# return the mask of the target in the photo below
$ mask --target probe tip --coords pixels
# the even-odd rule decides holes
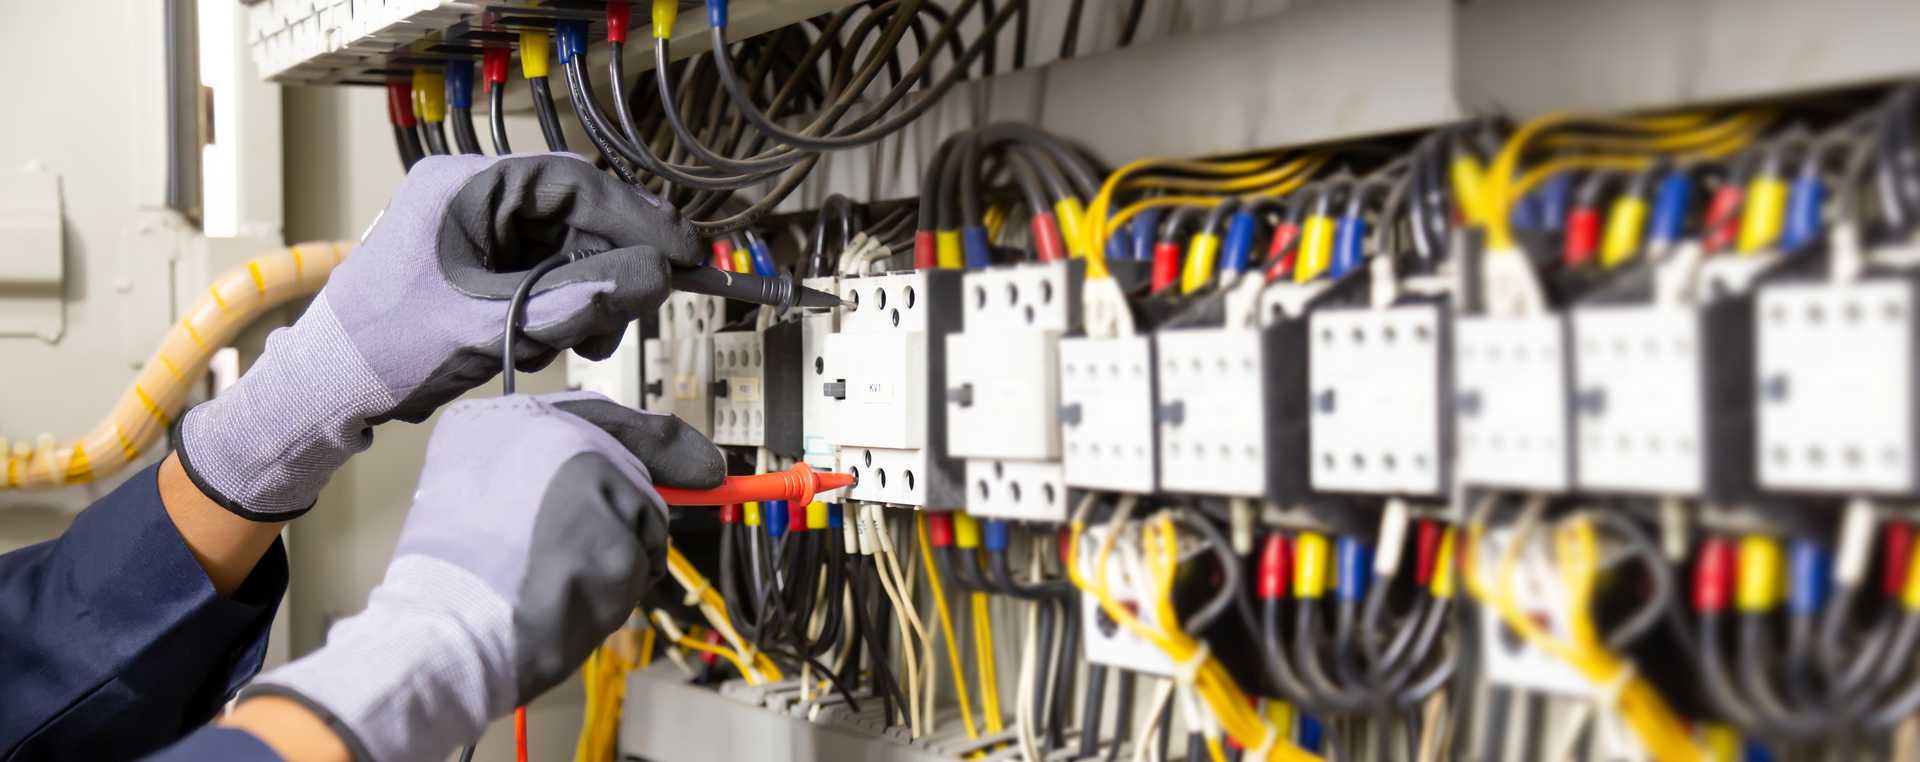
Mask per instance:
[[[854,301],[842,298],[840,305],[842,308],[850,311],[854,311],[858,309],[858,303]]]

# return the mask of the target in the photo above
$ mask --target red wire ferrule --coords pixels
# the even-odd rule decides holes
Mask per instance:
[[[1703,613],[1721,613],[1728,607],[1735,573],[1735,552],[1733,543],[1724,538],[1716,537],[1706,540],[1696,561],[1693,590],[1694,604],[1697,610]]]
[[[508,74],[511,55],[511,49],[504,47],[486,47],[483,52],[483,77],[488,87],[505,84],[508,80]]]
[[[1056,216],[1050,212],[1039,212],[1031,216],[1030,225],[1036,255],[1039,261],[1044,262],[1060,261],[1067,258],[1066,248]]]
[[[1601,218],[1597,209],[1590,207],[1580,207],[1571,211],[1567,220],[1564,244],[1563,261],[1564,266],[1573,267],[1582,265],[1591,259],[1598,246],[1601,227]]]
[[[716,269],[723,271],[731,271],[733,263],[732,255],[733,251],[733,246],[730,240],[725,238],[717,238],[712,241],[713,265]]]
[[[803,501],[793,501],[788,504],[788,511],[789,519],[788,526],[790,531],[804,531],[808,528],[807,515],[807,507],[811,500]]]
[[[929,541],[933,547],[942,548],[951,546],[954,538],[953,531],[953,519],[949,513],[928,513],[928,533]]]
[[[609,43],[626,43],[631,17],[630,3],[626,0],[608,0],[605,17],[607,26],[606,38]]]
[[[1263,599],[1279,599],[1285,597],[1289,580],[1288,575],[1292,565],[1290,546],[1285,536],[1277,532],[1270,535],[1263,547],[1259,560],[1257,586],[1257,593]]]
[[[1897,522],[1888,522],[1882,530],[1882,549],[1883,553],[1882,584],[1884,594],[1891,598],[1899,598],[1907,581],[1913,543],[1913,533],[1910,525]]]
[[[719,509],[719,519],[722,524],[735,524],[739,522],[740,518],[741,506],[737,504],[722,504]]]
[[[390,121],[393,125],[411,129],[417,125],[412,102],[412,86],[410,80],[387,81],[388,107]]]
[[[934,269],[938,266],[937,241],[934,231],[928,230],[919,230],[915,232],[913,255],[914,269]]]
[[[1154,245],[1151,274],[1151,291],[1157,292],[1169,287],[1178,281],[1182,257],[1182,248],[1177,242],[1161,241]]]
[[[1418,586],[1424,587],[1428,585],[1435,567],[1435,563],[1442,532],[1438,523],[1422,519],[1417,525],[1415,565],[1415,581]]]

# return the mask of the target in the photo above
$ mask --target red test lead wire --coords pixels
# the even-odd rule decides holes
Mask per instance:
[[[816,493],[853,486],[856,480],[849,474],[814,470],[803,462],[787,470],[747,476],[729,476],[721,486],[711,489],[684,489],[656,485],[656,490],[667,504],[689,506],[709,505],[718,506],[741,503],[786,500],[802,507],[813,501]]]

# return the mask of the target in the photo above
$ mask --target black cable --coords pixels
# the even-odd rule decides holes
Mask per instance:
[[[489,124],[495,156],[505,156],[512,153],[506,129],[504,109],[504,84],[494,83],[489,86]]]
[[[1066,22],[1059,51],[1059,59],[1064,60],[1073,58],[1077,54],[1078,43],[1084,10],[1085,0],[1072,0]]]
[[[562,152],[569,150],[561,127],[547,77],[541,76],[528,78],[529,89],[543,135],[549,151]]]
[[[458,150],[461,154],[481,154],[482,150],[473,123],[470,108],[452,107],[449,110],[449,119],[452,125],[452,134]]]
[[[1121,35],[1119,41],[1119,46],[1124,48],[1132,44],[1138,32],[1144,13],[1145,0],[1132,0],[1123,22]]]
[[[1085,697],[1081,719],[1078,755],[1080,759],[1090,759],[1098,753],[1101,721],[1101,711],[1104,704],[1107,667],[1091,663],[1088,668],[1084,691]]]
[[[446,135],[440,122],[429,122],[421,119],[420,130],[425,139],[428,150],[431,155],[448,155],[449,152]]]
[[[502,341],[502,395],[512,395],[515,391],[514,383],[516,358],[515,351],[516,338],[524,322],[525,306],[537,281],[558,267],[593,256],[600,252],[589,249],[577,249],[572,251],[556,254],[541,261],[528,270],[508,300],[506,315],[506,325]]]
[[[421,152],[417,137],[412,129],[393,123],[392,128],[399,157],[403,167],[403,172],[411,170],[412,166],[420,160]]]

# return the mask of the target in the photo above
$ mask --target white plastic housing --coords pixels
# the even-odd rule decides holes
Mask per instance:
[[[830,379],[827,372],[826,341],[838,326],[838,309],[807,313],[802,318],[801,349],[804,362],[802,400],[803,459],[814,468],[837,468],[837,448],[831,441],[832,414],[837,405],[823,394],[823,384]],[[803,285],[831,293],[838,292],[838,281],[832,278],[803,279]]]
[[[1759,289],[1756,308],[1758,446],[1756,452],[1761,487],[1781,491],[1908,493],[1916,491],[1914,386],[1915,294],[1912,280],[1879,280],[1837,287],[1820,284],[1778,284]]]
[[[932,290],[927,271],[845,278],[840,281],[841,297],[858,303],[858,308],[841,313],[839,332],[825,336],[822,383],[844,383],[842,398],[830,402],[830,442],[840,449],[840,463],[860,480],[846,495],[851,499],[927,507],[934,468],[930,429],[931,363]]]
[[[715,394],[713,401],[713,430],[711,438],[716,444],[757,447],[763,443],[764,421],[764,407],[762,335],[754,331],[717,333],[712,338],[715,386],[725,384],[725,396]]]
[[[1161,676],[1172,675],[1173,665],[1166,653],[1110,618],[1102,610],[1094,595],[1081,595],[1080,599],[1085,658],[1088,662]],[[1124,592],[1138,587],[1126,583],[1127,564],[1122,563],[1123,555],[1139,552],[1138,532],[1123,532],[1107,560],[1105,574],[1116,601],[1150,627],[1157,627],[1157,615],[1151,601],[1140,601]],[[1107,526],[1092,527],[1083,532],[1075,556],[1083,576],[1094,578],[1094,563]]]
[[[1030,521],[1063,522],[1070,516],[1064,467],[1060,462],[1047,460],[1004,460],[970,459],[965,462],[966,495],[965,502],[967,512],[979,517]]]
[[[648,341],[644,400],[647,410],[676,415],[695,429],[711,436],[713,432],[711,384],[713,379],[712,335],[724,317],[722,299],[674,291],[659,309],[659,339]]]
[[[1066,483],[1075,488],[1150,494],[1157,489],[1154,411],[1153,348],[1150,338],[1142,336],[1119,339],[1064,338],[1059,344],[1063,456]]]
[[[1596,306],[1576,309],[1572,316],[1575,353],[1575,423],[1578,434],[1578,484],[1583,491],[1697,495],[1706,489],[1707,469],[1700,317],[1694,310],[1680,307]]]
[[[1447,462],[1442,393],[1446,385],[1444,315],[1440,305],[1426,304],[1379,310],[1316,310],[1308,316],[1311,360],[1308,366],[1311,420],[1309,432],[1312,486],[1319,491],[1441,496],[1447,489]]]
[[[642,382],[643,371],[642,360],[644,354],[650,362],[655,341],[641,342],[637,321],[629,325],[613,355],[600,361],[589,360],[569,351],[565,356],[567,385],[571,388],[599,393],[624,406],[638,409],[644,406]]]
[[[1168,330],[1154,336],[1158,371],[1157,414],[1162,489],[1171,492],[1259,498],[1266,492],[1265,427],[1261,333],[1251,329]]]
[[[1570,452],[1569,379],[1565,322],[1560,315],[1519,318],[1464,317],[1455,321],[1455,422],[1458,438],[1458,478],[1469,485],[1559,493],[1571,488],[1573,475]]]

